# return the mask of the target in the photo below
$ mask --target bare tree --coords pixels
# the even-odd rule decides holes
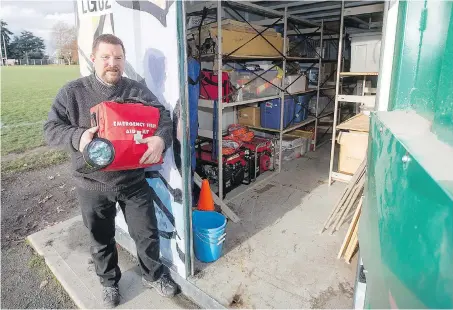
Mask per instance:
[[[53,45],[56,50],[58,57],[64,59],[69,64],[71,64],[73,59],[76,55],[74,55],[74,48],[73,50],[74,43],[77,39],[76,28],[69,25],[63,22],[58,22],[53,26],[52,31],[52,41]]]

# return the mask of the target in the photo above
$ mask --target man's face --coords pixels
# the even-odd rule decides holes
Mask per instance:
[[[123,73],[125,65],[125,56],[121,45],[117,45],[106,43],[101,42],[98,47],[94,54],[91,57],[92,62],[93,60],[95,70],[97,75],[105,82],[112,85],[117,83],[120,79]]]

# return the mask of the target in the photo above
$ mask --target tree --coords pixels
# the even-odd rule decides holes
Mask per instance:
[[[72,27],[67,24],[63,22],[58,22],[53,26],[52,31],[52,43],[57,52],[58,57],[65,60],[69,64],[71,64],[73,60],[77,55],[77,49],[74,50],[74,44],[77,45],[77,41],[76,28]]]
[[[77,39],[75,39],[71,42],[70,47],[72,59],[72,63],[74,64],[78,64],[79,62],[78,48],[78,44]]]
[[[14,34],[7,28],[8,24],[2,20],[0,20],[1,27],[0,32],[1,33],[0,37],[0,41],[2,49],[2,54],[3,56],[5,45],[6,45],[7,56],[11,59],[10,55],[11,49],[10,51],[11,36]]]
[[[34,58],[36,59],[44,57],[45,44],[43,39],[34,35],[29,31],[22,31],[20,37],[14,36],[13,40],[10,45],[12,57],[9,58],[28,58],[26,59]]]

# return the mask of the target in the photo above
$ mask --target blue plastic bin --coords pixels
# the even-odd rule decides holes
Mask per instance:
[[[295,123],[299,123],[307,119],[308,115],[307,111],[308,111],[309,102],[312,96],[313,95],[307,94],[303,95],[297,96],[297,101],[295,104],[295,114],[294,121]]]
[[[193,224],[194,252],[197,259],[202,262],[209,263],[218,260],[222,254],[223,244],[225,240],[226,217],[219,213],[212,211],[201,211],[195,210],[193,213]]]
[[[261,123],[261,127],[265,128],[276,129],[280,129],[281,107],[281,99],[274,99],[269,101],[261,103],[260,108]],[[294,99],[290,97],[285,98],[284,110],[283,119],[283,128],[285,128],[293,123],[295,106]]]

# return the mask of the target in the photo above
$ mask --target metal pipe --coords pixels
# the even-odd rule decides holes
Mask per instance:
[[[192,196],[191,194],[193,190],[192,186],[192,182],[190,182],[191,174],[188,167],[191,167],[191,160],[190,145],[188,139],[182,139],[182,148],[180,156],[184,164],[182,170],[182,178],[183,202],[184,217],[185,223],[184,225],[185,231],[184,230],[186,258],[185,265],[186,268],[185,273],[186,278],[194,274],[194,259],[193,240],[192,235],[193,231],[192,222]],[[189,136],[190,131],[188,93],[188,73],[186,39],[186,26],[185,22],[186,18],[185,9],[185,2],[182,1],[176,4],[177,16],[177,35],[179,46],[179,50],[178,54],[180,75],[179,74],[180,90],[180,115],[178,121],[182,122],[185,136]]]
[[[284,114],[285,98],[285,93],[282,89],[281,92],[281,108],[280,123],[279,142],[280,140],[279,147],[279,172],[281,172],[282,160],[282,155],[283,157],[282,151],[283,129]],[[282,84],[285,84],[286,70],[286,52],[287,30],[287,7],[285,7],[284,12],[284,31],[283,52],[284,57],[283,60],[283,69]],[[283,87],[283,89],[284,89],[287,87]]]
[[[320,49],[319,62],[318,75],[317,92],[316,105],[315,118],[316,116],[315,122],[314,143],[313,151],[314,150],[316,150],[317,138],[318,115],[319,100],[320,94],[321,79],[323,70],[322,70],[323,50],[323,34],[324,22],[322,19],[321,23],[320,44]]]
[[[230,0],[228,1],[233,4],[234,4],[239,7],[243,7],[251,9],[251,10],[256,12],[259,14],[270,14],[276,16],[286,16],[286,18],[289,18],[296,22],[298,22],[307,25],[319,27],[319,24],[314,23],[308,20],[283,13],[283,12],[266,8],[266,7],[250,3],[246,1]],[[284,10],[287,10],[286,6]]]
[[[223,101],[222,99],[223,95],[222,80],[222,20],[222,11],[221,0],[218,0],[217,11],[217,26],[218,32],[217,49],[218,53],[217,57],[218,73],[218,91],[217,118],[218,126],[217,130],[218,152],[218,182],[219,196],[220,200],[223,200],[223,178],[222,145],[222,132],[223,134],[222,125],[223,127],[222,120]],[[213,111],[214,114],[217,111]]]
[[[332,138],[331,151],[329,171],[329,178],[328,183],[330,187],[332,180],[333,164],[334,160],[336,141],[336,127],[337,123],[338,103],[338,97],[340,78],[340,71],[342,59],[343,38],[344,16],[344,0],[342,0],[340,20],[340,30],[338,50],[337,68],[336,77],[335,100],[334,115],[334,119],[332,129]]]

